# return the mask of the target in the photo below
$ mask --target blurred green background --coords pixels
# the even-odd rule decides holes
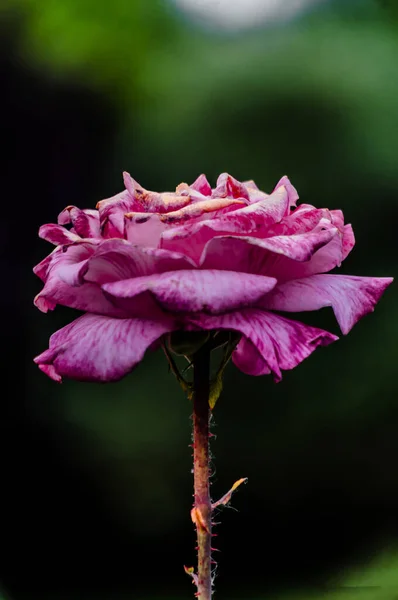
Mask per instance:
[[[170,0],[3,0],[0,10],[2,29],[1,61],[4,85],[1,99],[6,153],[2,221],[3,313],[1,455],[1,545],[0,580],[10,599],[60,600],[163,600],[193,597],[193,589],[182,567],[194,563],[194,537],[189,515],[191,505],[190,406],[171,375],[161,354],[150,355],[130,376],[116,384],[101,386],[65,381],[61,387],[48,380],[33,364],[31,358],[46,348],[50,333],[74,318],[73,311],[60,308],[45,316],[31,305],[41,285],[31,270],[51,249],[36,236],[40,224],[53,221],[67,203],[87,207],[122,190],[121,172],[126,169],[147,189],[167,190],[204,172],[214,186],[218,173],[226,171],[239,179],[252,179],[267,192],[287,173],[304,203],[342,209],[354,228],[357,244],[341,270],[347,274],[397,276],[396,225],[398,214],[398,14],[395,2],[340,0],[310,4],[287,19],[257,19],[254,26],[230,28],[211,20],[195,19]],[[398,598],[398,474],[397,291],[393,283],[374,312],[337,343],[317,352],[275,386],[270,378],[249,378],[229,365],[224,392],[215,409],[213,496],[222,495],[238,477],[247,476],[250,482],[233,497],[234,509],[223,511],[217,537],[218,556],[217,598],[256,600],[340,599],[393,600]],[[329,310],[299,318],[339,334]]]

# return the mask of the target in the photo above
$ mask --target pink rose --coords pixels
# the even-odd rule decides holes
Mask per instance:
[[[40,369],[57,382],[64,376],[85,381],[115,381],[129,373],[143,358],[146,350],[156,348],[168,334],[177,331],[236,331],[242,336],[232,356],[233,363],[245,373],[253,375],[273,374],[280,381],[282,370],[292,369],[316,349],[338,339],[335,335],[278,314],[314,310],[327,306],[332,307],[343,334],[347,333],[360,318],[372,311],[392,279],[326,274],[341,264],[356,243],[351,226],[345,225],[341,210],[318,209],[308,204],[295,205],[299,197],[287,177],[283,177],[270,195],[259,190],[253,181],[240,182],[224,172],[213,190],[203,174],[192,185],[180,184],[174,192],[159,193],[146,190],[124,172],[125,190],[113,197],[99,202],[96,210],[83,210],[70,205],[58,216],[58,225],[48,223],[40,228],[39,236],[54,244],[56,249],[33,270],[44,281],[44,288],[35,299],[35,305],[44,313],[58,304],[81,310],[83,315],[51,336],[49,349],[34,359]]]

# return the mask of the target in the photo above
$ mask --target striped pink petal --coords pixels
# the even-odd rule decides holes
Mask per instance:
[[[67,245],[75,243],[81,241],[81,237],[76,234],[71,232],[65,228],[60,225],[54,224],[45,224],[40,227],[39,232],[39,237],[55,245]]]
[[[163,233],[161,237],[161,247],[185,253],[198,263],[207,242],[216,236],[224,235],[245,236],[253,234],[259,237],[262,232],[263,236],[269,226],[281,220],[285,214],[288,207],[288,195],[283,185],[273,194],[261,201],[230,212],[212,219],[206,219],[195,223],[191,222]]]
[[[297,263],[308,263],[319,249],[327,245],[338,234],[337,229],[326,220],[321,220],[318,226],[308,233],[288,236],[277,236],[269,238],[222,236],[212,238],[206,245],[200,260],[201,268],[214,269],[221,268],[265,275],[281,280],[289,270],[293,271]]]
[[[249,193],[246,186],[233,177],[227,173],[222,173],[218,178],[216,188],[212,192],[212,198],[223,198],[227,197],[232,198],[243,198],[249,201]]]
[[[202,314],[196,318],[191,317],[185,328],[210,330],[225,329],[240,332],[243,336],[232,356],[234,364],[245,373],[251,375],[260,375],[273,373],[275,380],[279,381],[282,377],[281,371],[293,369],[312,353],[319,346],[325,346],[338,339],[334,334],[261,310],[250,308],[215,316]]]
[[[130,372],[143,358],[147,350],[165,334],[171,332],[176,327],[171,319],[160,321],[133,319],[117,319],[91,314],[85,314],[65,327],[53,334],[50,339],[49,349],[33,359],[40,369],[57,382],[64,377],[82,381],[104,382],[117,381]]]
[[[81,274],[82,280],[100,285],[111,282],[171,271],[177,271],[194,267],[194,262],[181,254],[161,249],[134,245],[124,240],[118,239],[106,240],[96,248]]]
[[[186,206],[191,202],[189,193],[182,194],[178,193],[178,187],[176,192],[164,192],[162,193],[150,191],[145,189],[132,178],[129,173],[124,172],[123,175],[125,185],[131,196],[137,203],[137,207],[128,212],[159,213],[165,213],[177,210]]]
[[[343,334],[347,334],[358,321],[365,315],[374,311],[374,307],[379,301],[385,290],[392,282],[392,278],[380,278],[339,275],[331,275],[319,274],[302,279],[290,281],[278,286],[257,304],[263,308],[280,311],[290,312],[313,311],[328,306],[332,307]]]
[[[289,205],[291,207],[295,207],[299,196],[297,191],[295,187],[291,183],[287,176],[283,176],[276,185],[274,191],[278,190],[280,187],[284,187],[286,190],[288,195]]]
[[[49,256],[50,260],[45,273],[45,284],[42,290],[34,299],[35,306],[43,312],[54,309],[57,304],[80,310],[101,314],[117,316],[124,316],[121,310],[117,308],[107,299],[99,286],[89,283],[84,283],[82,275],[89,257],[94,251],[94,247],[86,242],[76,245],[68,246],[64,253],[61,248]],[[44,267],[39,265],[39,273],[44,274]]]
[[[131,244],[138,245],[145,247],[159,247],[161,236],[168,226],[162,222],[158,214],[135,212],[129,212],[124,215],[124,236]]]
[[[193,313],[200,312],[217,313],[246,306],[251,306],[259,299],[273,289],[276,283],[275,279],[262,276],[229,271],[191,270],[182,270],[153,276],[138,277],[131,279],[102,285],[103,289],[113,304],[133,315],[152,314],[154,302],[165,310],[177,313]]]
[[[102,236],[107,238],[112,237],[124,237],[124,217],[125,213],[133,211],[142,210],[141,205],[135,200],[131,196],[127,190],[125,190],[112,197],[102,200],[97,203],[97,208],[99,212]]]
[[[126,316],[124,312],[119,308],[114,306],[105,296],[101,289],[97,285],[86,283],[76,288],[64,282],[55,275],[48,278],[43,289],[34,299],[35,306],[41,311],[45,313],[50,310],[54,310],[57,305],[65,306],[86,312],[112,316]]]
[[[212,192],[212,189],[205,175],[201,174],[189,187],[191,189],[198,192],[203,195],[206,196],[211,196]]]
[[[33,272],[44,282],[46,281],[49,269],[55,254],[56,253],[62,252],[62,247],[58,246],[47,256],[39,263],[33,268]]]
[[[97,238],[101,237],[100,228],[99,212],[96,210],[82,210],[74,206],[68,206],[58,215],[58,224],[63,225],[72,224],[76,234],[83,238]]]

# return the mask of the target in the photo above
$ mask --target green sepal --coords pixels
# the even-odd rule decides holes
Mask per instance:
[[[224,353],[222,361],[215,378],[210,382],[209,405],[212,410],[221,394],[223,386],[223,377],[224,371],[241,337],[242,336],[236,332],[230,331],[224,333],[226,333],[228,337],[220,336],[219,341],[220,345],[224,346]],[[217,333],[215,337],[217,337]]]
[[[210,338],[210,332],[206,331],[193,331],[189,332],[185,331],[175,331],[168,335],[168,347],[174,354],[182,356],[192,356],[201,348],[203,347]]]

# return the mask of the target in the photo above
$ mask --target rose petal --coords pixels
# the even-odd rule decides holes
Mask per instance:
[[[194,223],[190,222],[163,233],[161,237],[161,247],[183,253],[191,257],[195,262],[199,262],[203,250],[207,242],[216,236],[231,234],[235,236],[254,235],[258,237],[265,234],[268,227],[282,219],[288,207],[288,195],[283,185],[275,193],[261,201],[230,212],[212,219],[207,219]]]
[[[298,262],[309,261],[319,248],[326,245],[339,232],[326,220],[321,220],[318,226],[310,233],[287,236],[278,236],[262,239],[251,237],[244,237],[222,236],[211,239],[206,245],[199,263],[202,269],[222,269],[261,274],[283,280],[287,273],[294,270],[294,265]]]
[[[214,199],[207,199],[193,203],[177,211],[170,212],[159,217],[159,218],[163,223],[172,224],[176,224],[193,219],[197,219],[199,217],[206,216],[210,213],[215,213],[218,211],[228,208],[232,208],[240,207],[238,206],[246,203],[240,199],[228,198],[216,198]]]
[[[78,286],[83,283],[83,279],[82,275],[85,270],[87,262],[94,252],[95,246],[89,243],[81,243],[83,244],[72,245],[67,247],[64,252],[57,254],[53,259],[49,270],[49,274],[55,275],[64,282],[71,286]]]
[[[255,180],[247,180],[243,182],[242,182],[246,187],[247,188],[258,190],[260,190],[254,181]]]
[[[135,213],[131,212],[124,215],[124,237],[133,244],[140,245],[144,247],[158,247],[160,242],[162,233],[166,230],[167,225],[162,222],[157,214],[145,213]]]
[[[88,257],[94,248],[88,244],[80,244],[75,246],[68,246],[66,252],[59,251],[50,255],[51,261],[47,269],[45,284],[43,290],[34,298],[34,304],[43,312],[54,309],[57,304],[84,311],[101,314],[116,316],[125,316],[124,312],[117,308],[107,299],[99,286],[89,283],[83,283],[82,276]]]
[[[45,224],[40,227],[39,232],[39,237],[55,245],[67,245],[72,244],[81,240],[80,236],[73,233],[61,226],[56,224]]]
[[[332,307],[343,334],[347,334],[358,321],[365,315],[373,311],[385,290],[392,282],[393,278],[379,278],[336,275],[314,275],[307,278],[291,281],[278,286],[268,295],[259,302],[259,306],[265,309],[290,312],[313,311],[328,306]]]
[[[87,262],[81,278],[85,281],[101,285],[105,283],[171,271],[178,271],[196,266],[193,261],[178,253],[160,249],[133,245],[126,241],[113,239],[105,241],[97,247],[91,258]]]
[[[112,197],[102,200],[97,203],[97,207],[100,216],[101,230],[103,237],[119,237],[123,238],[124,232],[125,213],[132,211],[142,210],[141,206],[130,194],[127,190],[125,190]]]
[[[225,271],[181,270],[177,272],[164,273],[154,276],[137,277],[132,279],[111,283],[103,285],[103,289],[114,304],[134,315],[149,315],[153,307],[152,298],[165,310],[180,313],[206,312],[215,314],[227,310],[233,310],[245,306],[251,306],[260,298],[275,286],[276,280],[268,277]]]
[[[57,372],[54,366],[50,364],[51,365],[43,364],[38,364],[39,369],[49,377],[58,383],[62,383],[62,378]]]
[[[298,193],[296,189],[291,183],[288,177],[287,176],[283,176],[280,180],[275,187],[274,191],[278,190],[280,187],[284,187],[286,190],[288,195],[289,203],[290,208],[291,206],[295,207],[296,203],[299,198],[299,197]]]
[[[33,272],[41,278],[45,283],[50,273],[54,276],[55,272],[64,281],[70,285],[78,285],[82,283],[81,272],[86,261],[93,253],[96,246],[96,242],[80,239],[79,243],[74,243],[67,246],[58,246],[44,259],[40,263],[34,267]]]
[[[74,206],[68,206],[58,215],[58,224],[61,225],[72,223],[73,227],[76,232],[76,234],[83,238],[97,238],[101,237],[100,230],[99,212],[96,210],[82,210]]]
[[[181,196],[188,197],[189,199],[189,203],[194,203],[208,199],[208,195],[203,194],[190,186],[187,183],[183,182],[176,187],[176,193]],[[211,187],[210,190],[211,192]]]
[[[160,193],[147,190],[140,185],[131,177],[129,173],[124,172],[123,175],[125,185],[131,196],[137,203],[136,208],[126,212],[160,213],[164,213],[180,209],[190,203],[190,198],[188,193],[183,195],[176,192],[166,192]]]
[[[130,212],[125,214],[125,236],[127,240],[135,244],[154,247],[158,246],[161,241],[161,237],[168,229],[172,238],[174,231],[179,232],[179,228],[175,226],[187,221],[190,226],[201,221],[204,218],[208,218],[209,213],[217,214],[223,210],[232,208],[237,204],[241,204],[243,201],[227,198],[214,200],[208,199],[194,202],[179,210],[173,211],[166,213],[144,213]],[[185,253],[181,247],[182,253]]]
[[[47,256],[39,263],[33,268],[34,274],[38,276],[44,283],[47,278],[49,268],[54,257],[54,254],[57,253],[62,252],[62,247],[58,246]]]
[[[59,382],[63,376],[82,381],[93,381],[104,382],[117,381],[127,374],[142,360],[147,349],[162,336],[174,330],[175,326],[171,318],[160,321],[133,319],[118,319],[90,314],[86,314],[50,336],[50,348],[35,358],[34,362],[48,375]]]
[[[189,187],[194,190],[204,195],[205,196],[211,196],[212,192],[212,189],[205,175],[201,174]]]
[[[124,171],[123,174],[123,180],[125,187],[129,194],[131,199],[137,203],[136,206],[137,210],[141,206],[140,199],[146,190],[134,179],[131,176],[128,172]]]
[[[312,256],[311,260],[306,263],[291,265],[286,268],[284,275],[284,280],[301,278],[320,273],[326,273],[337,267],[341,266],[343,261],[355,245],[355,237],[351,225],[345,225],[342,231],[332,239],[328,244],[321,248]]]
[[[290,235],[307,233],[313,230],[319,223],[322,219],[326,219],[333,225],[339,229],[338,225],[335,224],[331,212],[326,209],[318,209],[310,205],[302,204],[281,221],[273,225],[268,229],[265,237],[271,237],[281,235]]]
[[[218,178],[216,188],[212,192],[212,198],[223,198],[227,197],[232,198],[243,198],[249,201],[249,193],[245,185],[227,173],[222,173]]]
[[[342,259],[345,260],[345,259],[351,251],[355,245],[355,238],[352,226],[349,224],[344,226],[343,232],[342,245]]]
[[[237,331],[244,334],[232,356],[234,364],[245,373],[252,375],[262,375],[272,372],[276,381],[282,379],[281,370],[289,370],[295,367],[311,354],[319,345],[325,346],[338,339],[334,334],[261,310],[249,308],[217,316],[200,314],[197,318],[191,316],[184,329],[202,329],[206,330],[223,329]]]
[[[93,313],[118,317],[125,317],[126,315],[121,309],[114,306],[105,296],[100,287],[94,284],[86,283],[76,288],[65,283],[56,276],[48,278],[43,290],[34,298],[34,304],[40,311],[45,313],[50,310],[54,310],[57,305],[61,305],[83,311],[89,311]]]

